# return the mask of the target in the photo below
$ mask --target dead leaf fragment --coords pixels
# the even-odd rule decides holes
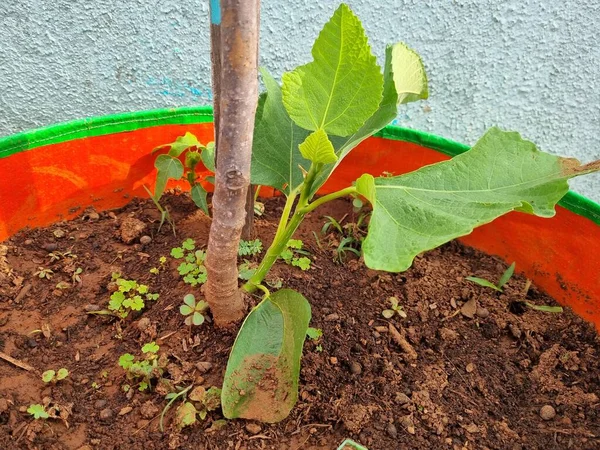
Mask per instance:
[[[464,303],[460,310],[461,314],[465,317],[472,319],[473,319],[476,313],[477,309],[477,302],[475,298],[472,298],[465,303]]]

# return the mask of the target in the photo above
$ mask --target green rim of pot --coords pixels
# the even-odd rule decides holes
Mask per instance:
[[[195,124],[211,122],[213,120],[212,107],[208,106],[185,107],[123,113],[77,120],[53,125],[23,132],[6,137],[0,138],[0,158],[4,158],[17,153],[38,147],[77,139],[131,131],[155,126]],[[411,142],[440,152],[449,156],[455,156],[469,149],[466,145],[425,132],[389,125],[378,132],[375,136],[393,140]],[[600,205],[589,199],[570,190],[560,201],[559,205],[600,225]]]

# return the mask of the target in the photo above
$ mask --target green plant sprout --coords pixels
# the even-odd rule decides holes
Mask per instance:
[[[204,264],[206,256],[206,252],[202,250],[195,250],[195,241],[190,238],[184,240],[181,247],[176,247],[171,249],[171,256],[176,259],[185,259],[177,268],[178,272],[183,278],[184,282],[194,287],[202,284],[206,282],[207,273]]]
[[[255,272],[242,288],[249,293],[266,289],[262,284],[274,263],[281,257],[292,261],[298,247],[289,244],[304,218],[329,201],[348,196],[371,204],[372,212],[360,250],[366,266],[374,270],[401,272],[408,269],[417,255],[471,232],[475,228],[512,211],[524,212],[542,217],[553,217],[556,203],[567,193],[569,178],[600,170],[600,160],[582,166],[578,161],[543,153],[517,133],[492,128],[469,150],[449,160],[430,165],[402,175],[385,174],[378,177],[365,173],[341,189],[316,198],[316,194],[351,150],[397,117],[398,105],[428,98],[428,84],[423,63],[418,54],[403,43],[387,46],[383,71],[372,53],[362,23],[346,4],[342,4],[325,25],[312,47],[313,60],[283,75],[281,85],[265,69],[261,72],[266,91],[260,95],[256,115],[252,153],[251,184],[272,187],[284,194],[286,199],[274,238]],[[301,353],[311,315],[310,305],[304,296],[290,289],[282,289],[267,296],[247,315],[231,351],[223,384],[222,407],[225,418],[243,418],[273,422],[284,420],[297,400]],[[236,317],[240,315],[221,306],[223,316]]]
[[[41,279],[45,279],[49,280],[53,277],[54,273],[51,269],[48,268],[38,267],[38,271],[34,273],[34,276],[38,276]]]
[[[143,391],[151,387],[151,381],[162,377],[164,369],[163,365],[159,359],[157,354],[160,347],[155,342],[151,342],[144,345],[141,350],[144,355],[143,359],[136,360],[134,355],[127,353],[120,356],[118,363],[126,372],[129,380],[138,381],[138,390]]]
[[[369,214],[363,211],[358,217],[356,223],[350,222],[342,226],[341,223],[346,216],[339,221],[330,216],[324,216],[327,220],[321,230],[321,235],[336,235],[337,246],[335,250],[335,256],[334,260],[340,263],[344,262],[347,251],[359,257],[361,256],[360,250],[366,233],[366,219]],[[361,199],[355,198],[353,202],[354,207],[359,211],[363,206]]]
[[[49,415],[44,406],[40,404],[32,404],[27,408],[27,412],[36,420],[41,419],[48,419]]]
[[[262,242],[258,239],[248,241],[244,240],[240,240],[238,252],[238,256],[255,256],[261,253],[263,249]]]
[[[303,249],[304,244],[301,240],[297,239],[290,239],[287,243],[284,249],[280,255],[281,258],[286,264],[297,267],[304,271],[310,269],[312,261],[306,256],[310,253]],[[253,275],[252,280],[255,275]]]
[[[254,274],[258,265],[255,263],[247,260],[243,260],[245,261],[239,265],[238,268],[238,275],[241,280],[249,280]]]
[[[57,283],[55,287],[58,289],[63,290],[69,289],[71,286],[69,283],[64,281],[61,281]]]
[[[499,280],[497,284],[495,284],[485,279],[477,277],[470,276],[465,278],[467,280],[475,283],[481,286],[490,288],[503,293],[503,288],[513,275],[515,268],[516,264],[514,261],[506,270],[502,275]]]
[[[178,429],[192,425],[197,422],[197,416],[201,420],[205,420],[207,416],[208,412],[218,409],[221,404],[221,389],[213,386],[207,390],[201,386],[196,386],[187,396],[187,397],[177,409],[175,417],[175,422]]]
[[[68,259],[66,258],[76,259],[77,255],[74,254],[69,250],[65,252],[53,251],[55,252],[48,253],[48,257],[50,258],[50,262],[53,262],[58,261],[62,259]]]
[[[81,284],[82,282],[81,273],[82,275],[83,270],[81,267],[77,267],[79,268],[76,268],[72,275],[72,280],[74,283]]]
[[[153,267],[148,271],[152,274],[157,275],[160,273],[160,270],[164,269],[167,259],[165,256],[161,256],[159,259],[159,266],[157,267]]]
[[[58,371],[48,370],[42,373],[42,380],[46,383],[52,383],[50,382],[56,383],[68,377],[69,371],[65,368],[60,368]]]
[[[564,309],[560,306],[537,305],[525,299],[522,301],[515,302],[515,303],[523,305],[528,308],[534,310],[542,312],[553,313],[562,313]],[[531,280],[527,279],[524,291],[524,297],[526,297],[528,293],[531,286]]]
[[[321,329],[317,328],[309,327],[307,330],[306,334],[308,338],[314,341],[318,341],[322,336],[323,335],[323,331]]]
[[[133,311],[140,311],[146,307],[146,301],[154,301],[159,298],[159,294],[149,292],[149,287],[134,280],[127,280],[123,278],[120,273],[113,273],[111,279],[116,289],[111,295],[107,310],[93,311],[87,313],[91,314],[106,315],[111,315],[119,318],[124,319]]]
[[[161,213],[161,221],[159,230],[166,218],[173,226],[168,210],[162,207],[159,202],[164,192],[169,179],[178,180],[184,179],[189,183],[191,197],[195,204],[208,215],[207,192],[202,185],[203,181],[214,183],[214,175],[197,175],[196,168],[201,162],[208,171],[214,173],[215,167],[215,149],[213,141],[203,146],[192,133],[187,132],[184,136],[180,136],[172,143],[161,145],[152,150],[152,153],[164,150],[169,150],[166,154],[159,154],[154,162],[157,172],[154,195],[146,188],[155,204]],[[180,157],[184,157],[184,162],[181,161]]]
[[[398,298],[393,296],[388,298],[388,302],[391,304],[391,309],[386,309],[382,311],[382,316],[387,319],[391,319],[395,314],[403,318],[407,318],[407,315],[403,308],[399,303]]]
[[[192,294],[185,295],[183,300],[184,304],[179,307],[180,314],[186,317],[184,323],[188,326],[199,326],[203,324],[205,320],[204,314],[207,310],[209,305],[204,300],[196,301],[195,296]]]

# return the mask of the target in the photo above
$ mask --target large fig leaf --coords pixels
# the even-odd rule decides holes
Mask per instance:
[[[375,57],[371,52],[362,24],[346,4],[341,4],[319,35],[311,49],[314,61],[283,75],[283,101],[290,116],[295,123],[303,128],[313,131],[322,129],[329,134],[340,136],[348,136],[357,131],[378,108],[382,97],[383,78]]]
[[[273,77],[266,70],[261,69],[262,78],[267,91],[260,95],[256,116],[253,144],[251,171],[251,180],[253,184],[271,186],[287,194],[303,182],[303,175],[299,165],[308,170],[311,162],[303,158],[299,150],[299,145],[306,139],[310,132],[299,127],[293,123],[283,105],[281,88]]]
[[[276,292],[256,306],[246,318],[239,332],[230,355],[224,379],[221,398],[223,414],[228,419],[241,417],[271,423],[280,421],[287,417],[297,400],[300,363],[302,349],[311,316],[311,309],[307,300],[298,292],[288,289],[284,289]]]
[[[552,217],[555,213],[554,206],[568,190],[568,178],[600,169],[600,161],[582,167],[577,160],[558,157],[539,151],[532,142],[522,139],[517,132],[505,132],[493,127],[468,151],[447,161],[427,166],[409,174],[388,178],[374,178],[370,175],[363,175],[357,182],[357,190],[372,202],[373,210],[367,237],[363,243],[365,264],[372,269],[399,272],[409,268],[415,256],[422,252],[436,247],[457,237],[468,234],[475,228],[513,210],[530,213],[543,217]]]
[[[157,170],[157,175],[155,187],[154,199],[158,201],[164,192],[167,183],[169,179],[179,180],[183,176],[184,170],[183,165],[179,159],[168,154],[162,154],[157,157],[155,161],[155,166]]]
[[[404,73],[410,74],[406,80],[401,76],[396,76],[394,72],[394,66],[399,70],[404,67],[424,67],[418,54],[402,43],[397,43],[386,48],[386,59],[384,69],[384,84],[383,97],[378,109],[363,125],[357,132],[347,138],[335,137],[331,138],[338,160],[333,164],[324,165],[311,189],[311,197],[324,184],[334,169],[338,166],[345,156],[361,142],[389,124],[397,116],[397,107],[401,96],[405,103],[427,98],[427,79],[424,71],[420,72],[416,70],[404,70]],[[413,95],[418,85],[425,86],[420,95]],[[416,74],[421,78],[415,78]]]

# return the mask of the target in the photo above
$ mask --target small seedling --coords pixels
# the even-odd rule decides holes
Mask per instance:
[[[159,258],[160,266],[151,268],[150,271],[150,273],[157,275],[158,275],[161,269],[164,269],[167,259],[164,255]]]
[[[51,370],[44,371],[42,375],[42,380],[46,383],[56,383],[68,377],[69,372],[66,368],[62,368],[57,371]]]
[[[204,314],[207,310],[209,305],[206,301],[201,300],[197,302],[193,294],[186,294],[183,300],[184,304],[180,306],[180,314],[187,317],[186,318],[184,323],[189,326],[196,325],[194,326],[199,326],[203,324],[205,320]]]
[[[128,353],[124,354],[119,357],[119,364],[127,373],[128,379],[138,381],[138,390],[143,391],[147,389],[151,386],[151,381],[161,377],[164,369],[159,363],[159,359],[157,353],[160,347],[153,341],[144,345],[141,350],[144,354],[144,358],[137,360],[134,355]]]
[[[248,241],[240,240],[238,251],[238,256],[254,256],[259,254],[262,252],[263,248],[262,242],[258,239]]]
[[[148,285],[140,284],[134,280],[129,280],[123,279],[119,273],[112,273],[112,281],[118,289],[111,294],[108,306],[108,310],[95,311],[89,312],[90,314],[111,315],[124,319],[133,311],[140,311],[146,306],[145,301],[156,300],[160,297],[158,293],[150,293]]]
[[[213,141],[203,146],[192,133],[187,132],[184,136],[179,136],[174,142],[156,147],[151,153],[162,150],[168,150],[168,153],[158,155],[155,161],[157,172],[154,195],[146,188],[156,206],[161,213],[161,221],[159,230],[165,220],[169,221],[175,232],[174,225],[170,217],[168,210],[162,207],[159,202],[164,192],[169,179],[178,180],[185,179],[189,184],[191,197],[195,204],[208,215],[207,192],[202,185],[202,181],[214,183],[214,177],[206,173],[199,177],[195,170],[200,161],[212,173],[215,169],[215,147]],[[185,154],[183,163],[179,158]]]
[[[362,244],[367,232],[366,225],[366,219],[369,213],[365,212],[358,216],[356,223],[350,222],[342,226],[345,216],[339,221],[330,216],[324,216],[327,220],[321,229],[321,235],[330,235],[330,240],[334,242],[335,250],[335,255],[334,260],[340,263],[344,262],[348,251],[358,257],[362,256],[360,252]],[[358,198],[354,198],[353,203],[356,213],[363,207],[363,202]],[[317,241],[320,247],[320,242]]]
[[[81,284],[82,282],[81,273],[82,275],[83,270],[81,267],[77,267],[79,268],[76,268],[72,275],[72,279],[74,283],[76,283]]]
[[[38,420],[39,419],[48,419],[49,415],[46,410],[44,406],[40,404],[32,404],[28,407],[27,412],[31,415],[32,415],[34,419]]]
[[[70,284],[64,281],[60,281],[60,282],[56,284],[56,288],[61,290],[65,290],[70,288],[71,286]]]
[[[386,309],[382,311],[382,316],[387,319],[390,319],[396,315],[406,319],[407,315],[403,309],[396,297],[388,297],[388,301],[391,305],[391,309]]]
[[[201,284],[205,283],[207,278],[207,272],[204,263],[206,256],[206,252],[202,250],[195,250],[195,241],[189,238],[182,242],[182,246],[171,249],[171,256],[176,259],[185,259],[177,268],[178,272],[183,278],[184,282],[194,287]]]
[[[518,305],[517,310],[524,313],[524,307],[526,307],[533,310],[550,313],[562,313],[564,309],[560,306],[537,305],[529,301],[524,299],[523,301],[516,301],[511,304],[512,308],[514,308],[514,305]],[[531,280],[527,279],[524,291],[524,297],[526,297],[528,293],[531,286]]]
[[[318,328],[309,327],[306,333],[309,338],[314,341],[318,341],[323,334],[322,330]]]
[[[297,267],[304,271],[308,270],[311,265],[311,259],[304,255],[309,255],[310,253],[303,249],[303,242],[298,239],[290,239],[287,243],[286,247],[280,256],[286,264]]]
[[[48,254],[48,257],[50,257],[50,262],[53,262],[58,261],[62,259],[68,259],[66,258],[76,259],[77,255],[73,254],[70,249],[69,251],[63,252],[55,251]]]
[[[484,287],[488,287],[495,290],[499,292],[503,292],[503,288],[513,275],[515,268],[516,264],[514,261],[503,274],[497,284],[495,284],[485,279],[476,277],[466,277],[465,279],[472,282]]]
[[[51,269],[40,267],[38,267],[38,271],[34,273],[34,276],[38,276],[41,279],[45,279],[50,280],[54,274],[54,273]]]

